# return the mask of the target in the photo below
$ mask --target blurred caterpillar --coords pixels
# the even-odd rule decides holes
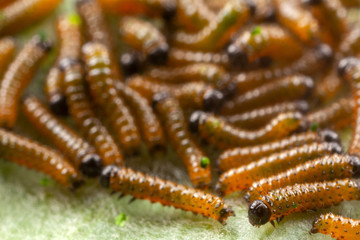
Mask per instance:
[[[13,34],[31,25],[40,20],[51,13],[59,4],[62,0],[17,0],[7,6],[1,10],[0,27],[0,35],[9,34]]]
[[[49,43],[41,40],[40,36],[36,35],[29,40],[18,54],[5,73],[0,84],[0,127],[11,129],[15,124],[17,118],[19,101],[23,91],[32,79],[37,69],[40,62],[51,48]]]
[[[0,77],[1,79],[2,75],[6,69],[14,54],[16,47],[15,40],[12,38],[10,37],[0,38],[0,67],[1,65],[0,72]]]
[[[191,114],[189,122],[190,130],[194,133],[198,133],[203,139],[221,149],[225,149],[234,147],[255,145],[271,141],[289,136],[293,132],[301,127],[302,121],[302,115],[298,112],[289,112],[280,114],[264,127],[256,130],[245,130],[237,128],[230,124],[229,124],[222,119],[213,115],[200,111],[196,111]]]
[[[196,214],[200,214],[206,217],[212,218],[218,221],[222,224],[226,224],[226,219],[231,216],[235,216],[234,212],[226,205],[222,199],[214,195],[204,192],[200,190],[194,189],[155,177],[150,176],[139,172],[136,172],[128,168],[122,168],[113,166],[109,166],[103,170],[101,178],[101,183],[104,187],[109,188],[114,192],[120,192],[124,195],[131,195],[135,198],[148,200],[155,203],[157,202],[165,206],[172,206],[183,210],[192,212]]]
[[[248,214],[250,223],[255,226],[259,226],[275,220],[280,221],[283,217],[292,213],[305,211],[311,209],[317,210],[321,208],[324,208],[336,205],[344,201],[356,200],[360,199],[360,195],[359,186],[354,181],[347,179],[334,181],[313,183],[298,184],[275,190],[260,198],[260,200],[256,200],[250,204]]]
[[[336,153],[342,154],[342,148],[338,143],[332,142],[324,142],[322,143],[312,143],[269,155],[249,164],[236,168],[231,169],[220,176],[216,189],[221,195],[227,195],[235,191],[240,191],[249,189],[254,182],[259,180],[282,172],[297,165],[319,157]]]
[[[209,186],[211,179],[211,171],[208,157],[205,154],[194,141],[189,133],[186,119],[178,101],[166,92],[156,94],[154,97],[153,105],[159,115],[162,119],[170,142],[176,152],[186,167],[191,180],[196,187],[201,188],[206,188]]]
[[[313,222],[312,226],[311,233],[321,233],[326,235],[330,235],[332,238],[341,239],[355,239],[359,237],[360,233],[360,221],[335,215],[331,213],[326,213],[328,214],[322,215]]]
[[[260,196],[264,195],[273,190],[296,184],[329,181],[337,179],[352,178],[360,178],[360,159],[355,156],[333,154],[332,156],[327,156],[304,163],[297,166],[286,171],[270,177],[262,179],[256,182],[254,182],[245,196],[246,202],[253,202],[253,201],[261,198]]]
[[[121,166],[124,164],[122,154],[111,135],[96,116],[84,85],[84,73],[82,65],[78,61],[70,59],[65,59],[60,64],[61,68],[64,73],[64,92],[66,95],[67,103],[69,107],[69,111],[75,122],[85,136],[96,149],[96,151],[100,156],[104,166],[113,164]]]
[[[0,154],[1,158],[40,172],[48,175],[58,182],[63,186],[74,190],[80,186],[83,182],[80,174],[68,161],[55,151],[32,140],[20,136],[0,128]]]
[[[102,167],[102,161],[95,151],[92,146],[91,146],[74,131],[63,123],[49,112],[43,104],[34,96],[29,96],[23,100],[23,110],[25,115],[35,128],[47,139],[48,139],[74,164],[75,168],[81,171],[86,176],[91,177],[95,177],[99,175]]]
[[[297,134],[284,138],[267,143],[262,144],[249,147],[237,147],[224,151],[218,158],[217,162],[219,170],[223,172],[229,170],[233,168],[240,167],[254,161],[258,160],[263,157],[269,156],[269,155],[287,150],[295,147],[299,147],[303,145],[314,143],[329,142],[335,142],[339,143],[340,141],[339,137],[336,132],[335,132],[328,129],[315,132],[311,131]]]
[[[139,18],[127,16],[120,19],[119,25],[120,33],[125,42],[137,50],[144,53],[147,57],[150,63],[157,65],[164,65],[167,61],[169,50],[169,46],[163,34],[154,26],[150,23]]]
[[[128,108],[118,94],[115,87],[115,81],[111,76],[111,61],[108,49],[103,44],[97,43],[87,43],[82,47],[83,58],[87,68],[87,80],[89,84],[90,91],[96,104],[105,115],[105,117],[113,129],[125,152],[130,153],[130,154],[138,151],[141,144],[141,138],[133,117]]]
[[[211,22],[205,27],[196,33],[176,32],[173,38],[173,43],[175,47],[181,47],[194,50],[207,51],[215,51],[221,49],[230,39],[231,35],[245,23],[255,11],[254,6],[247,1],[230,0],[226,4]]]

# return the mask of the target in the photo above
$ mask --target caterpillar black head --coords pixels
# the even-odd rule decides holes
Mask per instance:
[[[253,0],[247,0],[246,2],[248,6],[250,11],[250,15],[253,16],[255,15],[257,9],[256,5]]]
[[[158,92],[160,93],[156,93],[153,97],[152,106],[156,111],[157,105],[158,103],[172,96],[171,95],[169,92]]]
[[[225,220],[229,217],[231,216],[235,216],[235,214],[233,210],[227,207],[224,207],[224,208],[220,210],[220,215],[219,219],[218,219],[220,223],[225,224]]]
[[[100,157],[96,154],[88,154],[83,157],[79,168],[84,175],[88,177],[95,177],[99,176],[102,168],[102,161]]]
[[[108,188],[110,184],[110,179],[111,175],[119,171],[120,169],[120,167],[113,165],[108,165],[102,170],[100,178],[100,183],[103,187]]]
[[[72,191],[74,191],[80,187],[84,184],[84,182],[81,178],[80,180],[79,177],[77,174],[73,174],[75,175],[71,176],[71,184],[72,182],[70,189]]]
[[[330,142],[329,145],[330,148],[332,153],[342,154],[343,153],[343,149],[341,145],[338,143],[334,142]]]
[[[135,52],[129,52],[122,54],[121,59],[120,57],[120,62],[122,70],[123,73],[125,77],[130,77],[130,76],[140,72],[142,68],[142,60],[140,55],[141,54],[134,51]]]
[[[203,97],[203,109],[206,111],[216,111],[220,109],[223,104],[224,100],[224,94],[217,90],[212,89],[207,91],[206,92]]]
[[[358,156],[354,155],[350,155],[348,156],[350,159],[352,167],[353,165],[352,174],[353,178],[360,178],[360,158]]]
[[[338,70],[337,68],[338,75],[342,78],[344,77],[347,70],[352,66],[360,63],[360,61],[356,58],[352,57],[348,57],[341,60],[340,61],[338,65]]]
[[[317,133],[319,134],[319,135],[322,140],[326,142],[334,142],[340,144],[341,142],[338,134],[334,131],[330,129],[323,129]]]
[[[198,132],[198,128],[199,124],[201,118],[205,113],[201,111],[196,111],[192,113],[189,119],[189,129],[192,133],[196,133]]]
[[[248,64],[248,56],[246,52],[239,46],[238,46],[235,44],[230,44],[227,49],[227,54],[230,62],[232,66],[236,67],[240,66],[242,67],[246,67]]]
[[[253,225],[257,226],[265,224],[268,222],[269,222],[271,215],[271,211],[269,208],[263,201],[259,200],[256,200],[250,204],[248,212],[249,222]]]
[[[333,51],[331,47],[329,45],[325,44],[321,44],[316,48],[318,57],[326,62],[330,62],[332,59],[333,55]]]
[[[154,49],[149,53],[148,58],[149,62],[154,65],[164,65],[167,61],[169,52],[169,48],[168,44],[163,44],[158,47]]]
[[[61,94],[54,94],[50,97],[49,104],[50,110],[57,115],[62,116],[67,116],[68,114],[68,108],[65,95]]]
[[[165,3],[167,3],[164,7],[164,11],[162,15],[162,18],[166,21],[171,21],[175,16],[177,11],[176,7],[176,3],[175,5],[172,1],[168,1]]]

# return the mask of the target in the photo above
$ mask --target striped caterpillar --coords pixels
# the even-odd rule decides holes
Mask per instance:
[[[101,178],[101,183],[104,187],[109,188],[114,192],[120,192],[124,195],[131,195],[135,198],[142,199],[146,199],[152,202],[157,202],[165,206],[170,206],[205,216],[216,220],[225,225],[227,217],[235,216],[234,212],[226,205],[222,199],[214,195],[204,192],[200,190],[194,189],[168,181],[163,180],[157,177],[153,177],[139,172],[136,172],[128,168],[123,168],[112,166],[108,166],[103,170]]]
[[[250,223],[255,226],[259,226],[275,220],[280,221],[283,217],[292,213],[305,211],[309,209],[313,209],[315,210],[328,207],[339,204],[343,201],[357,200],[360,199],[360,195],[359,186],[354,181],[347,179],[342,180],[330,181],[329,182],[313,183],[298,184],[275,190],[260,198],[260,200],[256,200],[250,204],[248,214]]]
[[[285,102],[259,108],[243,113],[226,116],[224,118],[228,123],[232,124],[237,127],[247,129],[257,129],[264,126],[268,123],[279,114],[286,112],[298,111],[302,113],[307,112],[309,108],[309,104],[305,101],[295,101],[293,102]]]
[[[135,49],[139,51],[144,53],[147,57],[150,63],[157,65],[164,65],[166,62],[168,57],[169,47],[165,37],[154,25],[139,18],[135,17],[126,16],[121,18],[119,25],[120,33],[124,41]],[[141,32],[141,34],[138,33]]]
[[[253,62],[257,59],[264,58],[268,58],[277,62],[284,62],[297,59],[302,53],[302,46],[288,31],[276,24],[260,24],[247,29],[241,32],[227,48],[227,53],[230,61],[233,66],[242,66],[246,65],[250,62]]]
[[[335,142],[339,143],[340,141],[339,137],[336,132],[327,129],[314,132],[310,131],[308,132],[292,135],[286,138],[263,144],[249,147],[238,147],[227,150],[222,153],[218,158],[217,162],[219,170],[223,172],[225,171],[245,165],[264,157],[271,155],[271,154],[281,152],[290,149],[294,147],[299,147],[303,145],[308,144],[315,142],[321,143],[322,142]]]
[[[190,50],[173,47],[171,47],[169,53],[167,65],[176,67],[184,65],[192,64],[197,63],[210,63],[225,66],[229,65],[228,64],[228,58],[227,54],[219,52],[210,52],[192,51]]]
[[[51,13],[59,4],[62,0],[17,0],[12,3],[1,10],[0,27],[0,35],[9,34],[13,34],[31,25],[40,20]]]
[[[321,233],[326,235],[330,235],[332,238],[341,239],[357,239],[360,234],[360,221],[349,218],[343,218],[345,217],[335,215],[331,213],[326,213],[328,214],[322,215],[313,222],[312,226],[311,233]]]
[[[10,65],[3,77],[2,81],[0,81],[0,127],[3,127],[11,129],[15,124],[17,118],[19,101],[23,91],[32,79],[37,69],[40,62],[44,57],[49,50],[50,52],[50,47],[49,43],[41,40],[40,36],[35,36],[27,42],[15,59]]]
[[[203,109],[206,111],[210,111],[217,110],[222,104],[224,100],[224,94],[218,90],[211,86],[201,82],[193,82],[181,84],[168,84],[156,82],[149,79],[143,76],[138,75],[133,77],[127,81],[127,85],[131,88],[138,92],[150,102],[152,101],[154,95],[159,92],[169,92],[176,98],[177,98],[183,108],[198,109]]]
[[[141,144],[141,140],[139,132],[135,123],[135,121],[128,108],[118,94],[115,87],[115,81],[111,76],[111,61],[108,49],[103,44],[97,43],[87,43],[82,47],[83,58],[87,67],[87,81],[88,81],[91,93],[95,102],[105,115],[105,117],[113,129],[123,148],[128,153],[133,153],[138,151]]]
[[[194,141],[189,133],[186,119],[178,101],[166,92],[159,93],[154,96],[153,105],[159,115],[162,119],[170,142],[176,152],[186,167],[191,180],[196,187],[201,188],[206,188],[209,186],[211,179],[211,174],[210,163],[203,164],[203,162],[208,162],[209,159]]]
[[[302,75],[291,75],[266,84],[254,89],[237,96],[237,97],[232,100],[225,103],[222,108],[220,112],[225,115],[243,112],[252,109],[259,107],[263,107],[265,102],[267,106],[268,105],[285,101],[289,101],[294,100],[305,98],[310,96],[314,86],[314,83],[312,79],[306,76]]]
[[[221,49],[229,40],[233,32],[240,28],[250,17],[255,12],[254,5],[250,4],[246,1],[234,1],[232,0],[226,3],[226,4],[211,22],[205,27],[196,33],[177,32],[174,34],[173,43],[175,47],[181,47],[194,50],[207,51],[215,51]]]
[[[65,59],[60,66],[64,73],[64,93],[65,93],[70,114],[73,118],[76,124],[80,129],[84,135],[91,143],[95,147],[97,152],[102,160],[104,166],[113,164],[121,166],[124,164],[122,154],[111,135],[96,116],[95,112],[93,111],[93,107],[87,94],[84,84],[84,73],[82,65],[78,61],[70,59]]]
[[[262,179],[256,182],[254,182],[247,193],[244,198],[249,202],[252,202],[260,198],[260,196],[264,195],[273,190],[296,184],[329,181],[336,179],[353,178],[360,178],[360,159],[355,156],[333,154],[332,156],[327,156],[304,163],[297,166],[286,171],[270,177]]]
[[[0,38],[0,67],[1,65],[0,72],[0,77],[1,79],[2,75],[7,67],[8,64],[11,60],[14,54],[16,47],[15,40],[10,37]]]
[[[230,124],[229,124],[222,119],[213,115],[199,111],[195,111],[190,117],[190,130],[194,133],[198,133],[203,139],[219,148],[230,148],[234,147],[255,145],[267,142],[288,136],[289,135],[296,130],[299,129],[302,123],[302,115],[298,112],[293,112],[283,113],[272,119],[270,123],[260,129],[254,130],[245,130],[237,128]]]
[[[92,177],[98,176],[102,167],[102,161],[95,151],[92,146],[91,146],[74,131],[63,123],[49,112],[43,104],[34,96],[29,96],[23,100],[23,111],[28,119],[32,124],[45,138],[50,140],[72,163],[76,169],[80,170],[85,176]]]
[[[220,176],[216,189],[222,195],[227,195],[232,192],[245,190],[249,189],[253,182],[260,180],[260,179],[274,175],[305,162],[325,155],[329,155],[335,153],[342,153],[342,148],[338,143],[332,142],[328,143],[324,142],[322,143],[313,143],[305,145],[269,155],[256,161],[237,168],[231,169]]]
[[[48,175],[58,182],[63,186],[74,190],[80,186],[83,182],[80,174],[68,161],[59,154],[49,148],[29,139],[20,136],[0,128],[0,154],[1,158],[40,172],[42,172]]]

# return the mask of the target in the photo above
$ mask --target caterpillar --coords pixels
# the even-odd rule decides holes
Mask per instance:
[[[209,63],[196,63],[179,67],[171,68],[170,67],[154,68],[150,69],[146,74],[149,78],[160,81],[166,83],[181,83],[189,81],[202,81],[206,83],[214,85],[218,88],[222,88],[229,80],[229,75],[225,69],[221,66]]]
[[[274,21],[276,17],[275,15],[275,11],[274,6],[272,0],[252,0],[254,3],[256,7],[256,9],[254,17],[254,21],[257,22],[264,22]]]
[[[85,176],[92,177],[98,176],[102,167],[102,161],[95,151],[92,146],[79,136],[77,133],[67,126],[54,116],[46,108],[35,96],[28,96],[23,101],[23,111],[28,119],[32,124],[45,138],[50,140],[72,163],[76,169],[80,170]]]
[[[340,129],[347,126],[351,124],[353,111],[355,104],[354,100],[350,98],[343,98],[328,106],[309,113],[305,117],[308,123],[316,123],[320,128],[329,127],[336,129]]]
[[[8,64],[11,60],[14,54],[16,47],[15,40],[12,38],[10,37],[0,38],[0,66],[2,66],[0,70],[0,77],[1,79],[2,75],[7,67]]]
[[[176,23],[183,29],[188,32],[195,32],[200,30],[208,25],[216,16],[213,11],[210,10],[203,0],[196,1],[186,0],[177,0]]]
[[[112,164],[122,166],[124,163],[122,154],[111,135],[96,116],[84,85],[84,73],[82,65],[78,61],[71,59],[65,59],[60,63],[61,68],[64,73],[64,84],[63,82],[64,91],[69,108],[69,112],[76,124],[84,135],[96,149],[97,152],[102,160],[103,166],[112,165]]]
[[[337,179],[352,178],[360,178],[360,159],[355,156],[333,154],[330,156],[326,156],[299,165],[286,171],[270,177],[262,179],[256,182],[254,182],[245,196],[246,202],[252,202],[255,200],[260,199],[260,196],[264,195],[273,190],[296,184],[329,181]]]
[[[226,219],[231,216],[236,216],[230,207],[226,205],[222,199],[214,195],[195,189],[169,181],[147,175],[140,172],[136,172],[128,168],[117,167],[113,166],[108,166],[103,170],[100,181],[103,186],[110,189],[115,192],[120,192],[125,195],[131,195],[135,198],[142,199],[146,199],[152,202],[157,202],[165,206],[170,206],[202,215],[206,217],[212,218],[218,221],[222,224],[226,224]]]
[[[119,67],[118,67],[115,54],[115,50],[114,41],[109,28],[106,22],[105,17],[99,4],[98,0],[77,0],[76,5],[77,11],[81,17],[84,27],[85,25],[86,32],[90,41],[94,42],[98,42],[104,44],[108,48],[110,57],[112,62],[111,67],[112,73],[115,78],[121,80],[122,78],[122,74]]]
[[[52,67],[49,72],[45,81],[45,92],[50,108],[52,112],[58,115],[67,115],[68,113],[65,96],[62,89],[63,75],[57,65],[65,58],[80,59],[81,55],[82,38],[79,23],[74,21],[73,18],[77,19],[78,15],[74,15],[70,16],[64,16],[59,18],[56,24],[57,34],[59,41],[59,51],[56,66]]]
[[[163,149],[165,146],[165,139],[163,130],[159,120],[153,111],[148,101],[144,98],[138,93],[124,84],[120,82],[116,82],[115,87],[117,91],[121,96],[129,105],[135,114],[141,129],[144,141],[150,150],[154,150]]]
[[[311,233],[321,233],[326,235],[330,235],[332,238],[341,239],[355,239],[359,237],[360,233],[360,221],[332,214],[333,213],[328,213],[324,215],[320,215],[320,217],[314,220],[312,226]]]
[[[0,155],[2,159],[13,162],[17,164],[43,173],[48,175],[65,187],[74,190],[82,185],[83,181],[80,173],[74,168],[70,162],[55,151],[32,140],[26,138],[7,131],[0,128]]]
[[[248,214],[250,223],[255,226],[259,226],[272,221],[277,220],[278,222],[285,216],[297,212],[305,211],[309,209],[313,209],[315,210],[328,207],[339,204],[343,201],[358,200],[360,197],[360,193],[358,185],[353,180],[345,179],[341,180],[323,182],[298,184],[275,190],[260,198],[260,200],[256,200],[250,204]]]
[[[184,49],[173,47],[169,49],[169,53],[167,65],[175,67],[191,64],[198,63],[210,63],[219,65],[224,66],[228,66],[229,62],[228,57],[226,53],[216,52],[207,52],[195,51]]]
[[[315,132],[310,131],[289,136],[289,137],[262,144],[249,147],[236,147],[225,151],[218,157],[217,161],[218,169],[222,172],[248,164],[263,157],[269,156],[269,155],[290,149],[295,147],[299,147],[306,144],[310,144],[314,142],[320,143],[323,142],[340,142],[339,137],[335,131],[327,129]]]
[[[264,104],[269,105],[285,101],[288,101],[302,99],[309,97],[311,95],[314,85],[314,81],[309,77],[302,75],[291,75],[263,85],[259,87],[239,95],[232,100],[225,103],[220,110],[221,114],[226,115],[244,112],[248,110],[264,106]]]
[[[209,186],[211,179],[211,173],[210,164],[203,164],[204,161],[208,161],[209,159],[194,141],[189,133],[186,119],[178,101],[166,92],[156,94],[154,97],[153,104],[156,111],[164,122],[164,128],[165,128],[170,142],[176,152],[186,167],[192,182],[197,188],[206,188]]]
[[[340,61],[338,67],[338,72],[339,76],[346,80],[351,86],[353,98],[355,103],[353,115],[353,128],[352,137],[351,141],[349,145],[349,151],[348,149],[349,154],[353,154],[358,155],[360,151],[360,124],[358,124],[360,117],[360,109],[359,105],[360,93],[359,85],[360,79],[360,60],[357,58],[345,58]]]
[[[317,143],[317,142],[305,145],[269,155],[249,164],[236,168],[231,169],[220,176],[215,190],[222,195],[227,195],[235,191],[248,190],[254,182],[281,172],[305,162],[326,155],[337,153],[342,154],[342,147],[337,143],[333,142],[327,143],[329,142]]]
[[[360,23],[358,23],[348,30],[348,31],[343,38],[339,46],[339,50],[343,56],[359,56],[360,54]]]
[[[255,145],[271,141],[285,137],[301,127],[302,121],[302,115],[298,112],[291,112],[279,114],[276,118],[272,119],[270,123],[260,129],[254,130],[245,130],[237,128],[218,117],[201,111],[194,111],[189,118],[189,128],[194,133],[198,133],[203,139],[221,149],[225,149],[234,147]]]
[[[130,52],[125,52],[121,55],[120,59],[120,63],[122,71],[123,74],[125,78],[131,77],[131,76],[141,72],[143,68],[143,65],[145,65],[145,60],[144,55],[137,51],[128,51]]]
[[[290,30],[296,37],[306,44],[312,46],[317,43],[320,38],[320,27],[318,22],[316,18],[307,10],[301,5],[300,1],[275,0],[273,1],[274,5],[276,14],[276,18],[279,23]]]
[[[262,69],[257,69],[253,71],[240,73],[233,76],[233,81],[236,83],[238,92],[241,93],[248,91],[277,79],[296,74],[312,75],[320,70],[325,68],[330,62],[332,58],[333,54],[332,50],[329,46],[325,44],[321,44],[315,48],[305,51],[303,55],[297,60],[285,66],[281,67],[273,67]]]
[[[127,81],[127,85],[131,88],[138,92],[150,102],[152,101],[153,97],[156,93],[165,91],[169,92],[178,99],[180,103],[183,108],[198,109],[203,109],[206,111],[210,111],[217,110],[223,104],[224,98],[224,94],[218,90],[213,87],[201,82],[193,82],[181,84],[166,84],[153,81],[144,76],[137,75],[137,76],[132,77]]]
[[[267,124],[268,123],[279,114],[285,112],[298,111],[302,113],[306,113],[309,109],[309,104],[305,101],[294,101],[292,102],[285,102],[259,108],[243,113],[226,116],[223,117],[228,123],[232,124],[237,127],[247,129],[257,129]]]
[[[227,52],[230,62],[234,66],[245,66],[249,63],[261,58],[268,58],[277,62],[283,62],[295,60],[302,55],[302,46],[288,31],[276,24],[261,24],[250,27],[241,32],[227,48]]]
[[[188,33],[180,31],[175,33],[173,39],[173,45],[177,47],[181,47],[194,50],[207,51],[216,51],[222,48],[230,39],[231,35],[245,23],[255,11],[254,5],[247,1],[234,1],[232,0],[226,3],[226,4],[211,22],[205,27],[196,33]]]
[[[173,19],[177,12],[177,7],[176,1],[168,0],[109,0],[99,0],[99,2],[106,11],[118,14],[125,15],[134,15],[143,14],[150,17],[161,17],[167,22]]]
[[[14,126],[17,118],[19,101],[23,91],[29,83],[34,75],[40,62],[51,48],[49,43],[41,40],[40,36],[36,35],[29,40],[10,65],[3,77],[2,81],[0,81],[0,127],[11,128]]]
[[[136,17],[127,16],[120,19],[119,24],[120,33],[124,41],[135,49],[145,54],[150,63],[157,65],[164,65],[167,61],[169,50],[169,46],[164,36],[155,26],[148,22]],[[141,32],[141,34],[138,33]]]
[[[0,27],[0,35],[13,34],[31,25],[40,20],[51,13],[59,4],[62,0],[19,0],[15,1],[1,10]]]
[[[89,84],[90,90],[96,105],[101,108],[105,115],[107,120],[113,129],[123,148],[128,153],[137,152],[141,144],[141,140],[139,132],[134,119],[128,108],[118,94],[114,85],[115,80],[111,76],[111,60],[106,47],[99,43],[87,43],[82,47],[83,58],[87,67],[87,80]]]

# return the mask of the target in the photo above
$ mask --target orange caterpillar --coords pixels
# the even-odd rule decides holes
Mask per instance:
[[[106,22],[105,17],[99,4],[97,0],[77,0],[76,4],[77,10],[84,24],[89,40],[93,42],[98,42],[104,44],[108,48],[110,57],[112,62],[111,67],[112,73],[115,78],[122,80],[122,74],[117,64],[117,59],[115,53],[114,41],[111,35],[110,30]]]
[[[250,223],[255,226],[259,226],[275,220],[280,221],[285,216],[297,212],[302,212],[311,209],[317,210],[321,208],[324,208],[336,205],[344,201],[356,200],[360,199],[360,194],[359,187],[354,181],[347,179],[335,181],[299,184],[275,190],[260,198],[260,200],[256,200],[250,204],[248,214]]]
[[[133,77],[127,81],[127,85],[131,88],[138,92],[150,102],[152,101],[154,95],[159,92],[170,92],[174,97],[178,99],[180,103],[183,108],[198,109],[203,109],[206,111],[218,110],[222,104],[224,100],[224,95],[220,91],[213,88],[213,87],[201,82],[193,82],[181,84],[166,84],[153,81],[143,76],[138,75]]]
[[[49,148],[29,139],[20,136],[2,129],[0,127],[0,157],[5,160],[10,161],[15,163],[37,171],[42,172],[48,175],[58,182],[63,186],[74,190],[80,186],[83,182],[80,173],[64,158],[58,153]]]
[[[297,111],[304,113],[309,110],[309,104],[305,101],[295,101],[293,102],[285,102],[272,105],[255,109],[251,111],[246,112],[227,116],[224,116],[224,118],[228,123],[232,124],[237,127],[247,129],[257,129],[264,126],[268,123],[279,114],[286,112]]]
[[[220,176],[217,186],[217,191],[222,195],[227,195],[235,191],[240,191],[249,189],[254,182],[266,177],[269,177],[275,174],[277,174],[304,162],[326,155],[337,153],[342,154],[342,148],[338,143],[332,142],[324,142],[322,143],[312,143],[273,154],[260,159],[238,168],[231,169]]]
[[[163,149],[165,146],[165,139],[163,130],[159,120],[153,111],[149,102],[138,93],[132,89],[120,82],[116,82],[115,87],[117,91],[121,96],[129,105],[135,114],[140,127],[142,132],[143,138],[149,150],[154,150]]]
[[[7,67],[9,62],[10,62],[14,54],[16,46],[15,41],[15,40],[10,37],[0,38],[0,67],[1,65],[0,72],[0,77],[1,79],[2,75]]]
[[[3,127],[11,129],[15,124],[18,112],[18,106],[22,93],[33,77],[37,69],[40,62],[50,49],[49,43],[41,40],[40,36],[34,36],[23,48],[11,64],[0,82],[0,127]]]
[[[196,187],[201,188],[206,188],[209,186],[211,179],[211,171],[208,157],[204,153],[193,140],[188,130],[187,122],[178,101],[167,93],[163,92],[156,95],[154,97],[153,105],[159,115],[163,120],[166,131],[171,144],[178,155],[185,165],[189,174],[191,180]]]
[[[302,123],[302,115],[298,112],[289,112],[280,114],[264,127],[256,130],[245,130],[237,128],[218,117],[201,111],[195,111],[190,117],[190,127],[191,131],[200,135],[203,139],[221,149],[225,149],[234,147],[255,145],[267,142],[286,137],[296,130],[300,128]]]
[[[307,10],[302,6],[300,1],[276,0],[273,1],[275,8],[276,14],[276,18],[280,24],[287,28],[296,36],[303,42],[309,45],[314,45],[320,38],[320,29],[319,24],[316,18]]]
[[[261,24],[241,32],[239,36],[237,36],[233,43],[228,46],[227,51],[230,61],[233,66],[246,66],[249,62],[253,62],[257,59],[266,58],[279,62],[284,62],[294,60],[302,55],[302,46],[291,34],[280,26],[275,24]]]
[[[169,52],[168,60],[167,65],[177,67],[179,66],[192,64],[197,63],[210,63],[225,66],[229,65],[228,64],[228,58],[227,54],[219,52],[207,52],[193,51],[185,49],[178,48],[172,47]]]
[[[214,19],[205,27],[197,33],[191,33],[179,32],[175,33],[173,40],[174,46],[178,47],[182,47],[195,50],[206,51],[215,51],[221,49],[230,39],[231,35],[245,23],[255,11],[254,6],[246,1],[242,1],[230,0],[221,10]]]
[[[95,151],[92,146],[91,146],[75,132],[50,113],[42,103],[34,96],[29,96],[23,102],[23,110],[25,115],[32,124],[45,138],[50,140],[63,154],[69,158],[74,165],[76,169],[80,170],[83,174],[89,177],[95,177],[99,175],[102,167],[102,161]]]
[[[307,98],[311,95],[314,85],[314,81],[309,77],[302,75],[291,75],[263,85],[257,88],[244,93],[238,96],[232,100],[225,103],[220,111],[222,115],[227,115],[231,114],[244,112],[248,110],[264,106],[264,105],[269,105],[282,102]]]
[[[82,38],[79,23],[75,22],[77,15],[72,16],[60,17],[57,22],[56,26],[58,39],[59,39],[59,51],[58,56],[57,63],[49,72],[46,79],[45,84],[45,92],[50,108],[55,114],[60,115],[67,115],[68,111],[66,103],[66,99],[62,89],[63,75],[57,65],[65,58],[81,59],[81,52]],[[75,17],[75,20],[71,19]]]
[[[360,221],[349,218],[343,218],[345,217],[335,215],[331,213],[326,213],[328,214],[322,215],[313,222],[312,226],[311,233],[321,233],[326,235],[330,235],[332,238],[349,240],[358,238],[360,234]]]
[[[262,179],[256,182],[254,182],[245,196],[246,202],[252,202],[255,200],[260,199],[262,195],[266,195],[270,191],[292,185],[296,184],[329,181],[337,179],[352,178],[360,178],[360,159],[355,156],[333,154],[332,156],[327,156],[298,165],[297,166],[286,171],[270,177]]]
[[[0,27],[0,35],[16,33],[26,27],[31,25],[40,20],[51,13],[59,4],[62,0],[17,0],[12,3],[1,10]]]
[[[177,0],[176,23],[187,32],[191,32],[198,31],[205,27],[217,16],[208,7],[205,0],[201,0],[196,1],[188,0]]]
[[[274,67],[263,69],[257,69],[253,71],[241,73],[233,77],[233,81],[236,83],[238,92],[241,93],[248,91],[267,83],[272,82],[277,79],[280,78],[296,74],[312,75],[316,72],[327,67],[330,62],[332,58],[333,53],[331,49],[328,45],[322,44],[315,48],[305,51],[303,55],[297,60],[290,64],[283,67]]]
[[[284,151],[290,149],[294,147],[299,147],[303,145],[308,144],[315,142],[321,143],[322,142],[340,142],[339,137],[336,132],[326,129],[327,130],[322,130],[315,133],[311,131],[303,133],[296,134],[289,137],[278,140],[260,145],[256,145],[251,147],[238,147],[227,150],[222,153],[218,158],[217,162],[219,170],[223,172],[235,168],[240,167],[249,163],[278,152]]]
[[[76,124],[80,129],[84,135],[96,149],[96,151],[100,156],[104,166],[113,164],[121,166],[124,164],[122,154],[111,135],[96,116],[95,112],[93,111],[93,107],[87,94],[84,84],[84,72],[81,64],[72,59],[67,59],[66,61],[62,61],[61,68],[64,72],[64,93],[65,93],[70,114],[73,118]]]
[[[148,22],[136,17],[132,17],[126,16],[127,17],[122,17],[119,23],[120,32],[125,42],[137,50],[144,53],[147,57],[150,63],[157,65],[164,65],[168,59],[169,46],[164,36],[155,26]],[[141,34],[138,33],[141,32]]]
[[[206,217],[212,218],[218,221],[222,224],[226,224],[226,219],[231,216],[235,216],[234,212],[226,205],[222,199],[214,195],[204,192],[200,190],[194,189],[155,177],[150,176],[139,172],[136,172],[128,168],[123,168],[112,166],[108,166],[103,170],[101,178],[101,183],[104,187],[109,188],[114,192],[120,192],[124,195],[131,195],[135,198],[142,199],[146,199],[152,202],[157,202],[165,206],[172,206],[183,210],[192,212],[196,214],[200,214]]]
[[[317,124],[320,128],[329,127],[336,129],[340,129],[347,126],[351,125],[353,110],[356,103],[350,98],[343,98],[339,100],[324,108],[308,113],[305,117],[307,122]]]
[[[352,139],[350,143],[348,152],[351,154],[359,155],[360,151],[360,105],[359,107],[360,101],[360,60],[357,58],[345,58],[339,62],[338,71],[339,75],[343,78],[350,84],[352,89],[352,93],[355,104],[353,115],[353,128]]]
[[[141,144],[141,138],[133,117],[130,112],[130,111],[118,94],[115,87],[115,81],[111,76],[111,61],[109,53],[106,47],[99,43],[87,43],[82,47],[83,56],[87,69],[87,79],[94,101],[105,114],[105,117],[111,126],[125,151],[129,153],[137,152]]]

